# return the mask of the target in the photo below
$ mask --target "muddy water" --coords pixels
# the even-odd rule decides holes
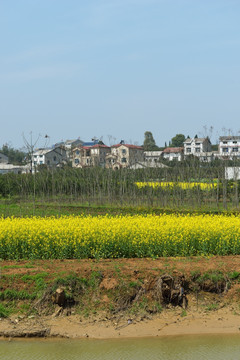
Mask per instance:
[[[212,360],[233,360],[240,359],[240,336],[234,335],[221,336],[219,335],[209,336],[186,336],[144,339],[98,340],[85,339],[83,340],[24,340],[0,341],[0,360],[42,360],[73,360],[77,359],[86,360],[93,360],[97,359],[106,360],[125,360],[129,359],[134,360],[146,360],[155,359],[168,360],[172,359],[191,360],[205,359]]]

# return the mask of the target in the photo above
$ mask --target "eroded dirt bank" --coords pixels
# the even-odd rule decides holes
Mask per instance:
[[[23,319],[17,322],[15,318],[1,320],[0,325],[0,337],[4,338],[20,338],[43,337],[82,338],[99,339],[149,337],[203,334],[240,334],[240,315],[234,313],[231,308],[225,308],[211,313],[195,312],[189,311],[185,317],[181,317],[181,312],[178,308],[173,311],[164,311],[160,314],[143,319],[139,318],[133,319],[131,323],[126,319],[122,318],[119,322],[115,322],[109,319],[102,320],[83,320],[77,315],[73,315],[66,317],[53,318],[49,316],[38,317],[34,319]]]
[[[164,258],[155,260],[151,259],[90,260],[8,261],[1,261],[0,296],[0,336],[10,337],[33,337],[106,338],[160,336],[169,335],[215,333],[240,333],[240,256],[227,256],[226,257],[194,258]]]

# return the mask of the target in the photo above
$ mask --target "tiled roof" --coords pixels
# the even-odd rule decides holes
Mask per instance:
[[[188,138],[183,142],[186,143],[191,143],[192,141],[199,142],[203,142],[208,138]]]
[[[222,136],[218,138],[220,139],[218,140],[222,141],[229,140],[229,141],[232,140],[240,140],[240,136]]]
[[[33,153],[33,155],[44,155],[54,150],[53,148],[39,148],[41,149],[36,149]]]
[[[128,147],[129,148],[143,150],[143,148],[144,147],[135,145],[129,144],[119,144],[121,143],[117,144],[110,147],[115,148],[122,146]]]
[[[95,145],[94,145],[90,148],[110,148],[110,147],[104,144],[97,144]]]

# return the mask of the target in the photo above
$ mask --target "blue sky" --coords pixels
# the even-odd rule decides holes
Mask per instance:
[[[34,139],[41,135],[37,145],[42,146],[44,142],[44,134],[48,135],[50,144],[63,140],[79,137],[87,142],[94,136],[101,138],[107,144],[122,140],[142,145],[145,131],[151,131],[158,145],[162,146],[178,133],[193,136],[211,135],[212,143],[221,135],[231,134],[240,135],[240,0],[234,0],[0,0],[0,117],[1,121],[0,146],[7,143],[16,148],[20,148],[24,145],[22,133],[27,139],[31,131]]]

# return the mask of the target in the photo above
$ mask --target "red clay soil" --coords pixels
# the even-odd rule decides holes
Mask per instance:
[[[139,277],[139,274],[143,275],[149,273],[153,275],[158,275],[159,273],[180,272],[188,276],[194,271],[198,271],[202,273],[209,271],[220,271],[224,273],[228,273],[234,271],[240,271],[240,256],[212,256],[210,257],[166,258],[153,259],[149,258],[138,259],[140,258],[128,259],[109,259],[97,260],[93,259],[73,260],[33,260],[11,261],[1,261],[0,266],[2,275],[19,274],[36,274],[40,272],[44,272],[49,273],[50,276],[57,273],[66,275],[72,273],[79,273],[83,274],[98,270],[103,272],[105,278],[110,277],[120,271],[122,275],[131,276],[134,278]]]
[[[120,277],[129,281],[146,280],[150,280],[155,277],[164,274],[168,274],[175,275],[182,274],[187,278],[191,277],[194,272],[203,274],[207,272],[218,271],[227,275],[233,272],[240,272],[240,256],[218,256],[214,257],[200,257],[178,258],[168,258],[150,259],[146,258],[140,259],[113,259],[95,260],[91,259],[75,260],[33,260],[11,261],[3,261],[0,263],[1,271],[1,275],[18,275],[18,281],[13,283],[16,290],[26,289],[26,282],[21,281],[21,275],[35,275],[41,273],[46,273],[45,281],[50,282],[58,277],[64,277],[70,274],[74,274],[78,276],[88,278],[93,271],[101,272],[103,280],[99,287],[107,290],[116,287]],[[5,290],[3,280],[0,284],[1,290]]]

